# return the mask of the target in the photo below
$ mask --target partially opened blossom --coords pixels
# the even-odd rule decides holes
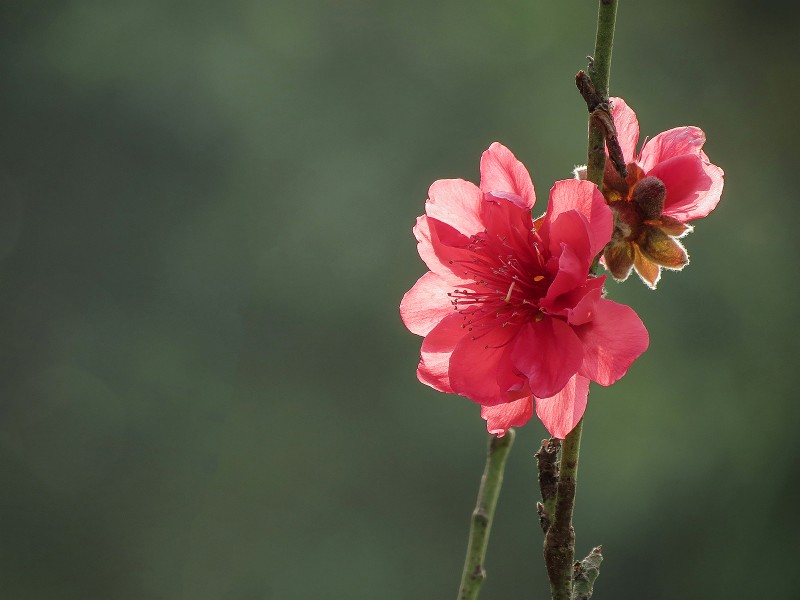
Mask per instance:
[[[681,270],[688,262],[688,255],[678,239],[692,230],[689,222],[708,215],[719,202],[723,187],[723,170],[711,163],[702,149],[705,139],[703,131],[696,127],[678,127],[659,134],[645,143],[637,156],[636,149],[639,136],[638,121],[634,112],[621,98],[611,98],[613,116],[621,149],[627,164],[628,175],[624,180],[607,160],[602,191],[615,215],[615,226],[611,242],[604,251],[603,262],[616,280],[625,280],[633,268],[649,287],[655,288],[663,268]]]
[[[601,297],[605,277],[591,277],[589,271],[594,257],[604,249],[612,234],[614,217],[594,184],[577,180],[557,182],[551,190],[547,212],[534,224],[530,213],[536,197],[528,171],[505,146],[495,142],[482,156],[480,187],[461,179],[439,180],[430,187],[425,214],[418,218],[414,231],[420,255],[430,270],[404,295],[399,312],[410,331],[424,337],[417,375],[422,382],[438,390],[463,395],[482,405],[489,432],[503,434],[509,427],[526,423],[535,411],[551,434],[562,439],[578,423],[586,407],[589,379],[607,386],[619,379],[649,344],[645,327],[632,309]]]

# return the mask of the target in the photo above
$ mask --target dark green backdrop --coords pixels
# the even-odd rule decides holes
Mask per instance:
[[[479,154],[495,139],[511,147],[531,170],[543,210],[548,188],[584,159],[586,112],[572,79],[593,47],[596,1],[563,1],[169,0],[4,0],[0,9],[0,596],[11,599],[272,600],[453,598],[460,575],[467,527],[483,463],[485,431],[475,404],[424,388],[414,377],[420,341],[402,327],[396,306],[423,269],[410,230],[434,178],[478,178]],[[585,428],[576,519],[579,552],[602,542],[606,555],[596,599],[791,598],[800,537],[796,510],[800,459],[798,372],[797,46],[800,11],[796,3],[701,0],[694,2],[621,2],[611,87],[637,110],[645,136],[679,125],[698,124],[708,133],[707,152],[727,173],[723,203],[686,241],[693,262],[682,274],[667,273],[654,294],[636,281],[610,286],[610,297],[633,305],[650,329],[651,347],[616,387],[592,390]],[[532,453],[545,431],[533,421],[521,430],[510,459],[489,554],[485,599],[546,598]]]

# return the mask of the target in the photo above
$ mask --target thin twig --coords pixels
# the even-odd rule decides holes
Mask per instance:
[[[502,484],[505,462],[515,437],[515,430],[509,429],[503,438],[490,434],[488,446],[486,463],[479,490],[476,506],[472,515],[468,547],[458,596],[458,600],[476,600],[482,584],[486,577],[484,562],[494,513]]]

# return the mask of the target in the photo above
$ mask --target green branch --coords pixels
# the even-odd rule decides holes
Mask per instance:
[[[588,69],[590,78],[598,95],[606,102],[608,101],[611,60],[618,0],[599,0],[598,21],[594,55]],[[606,156],[604,147],[605,143],[605,137],[603,129],[598,123],[590,121],[588,151],[587,178],[599,187],[602,185]]]
[[[505,463],[515,436],[515,431],[510,428],[502,438],[490,434],[489,439],[486,463],[479,490],[476,506],[472,514],[471,525],[467,553],[458,596],[458,600],[476,600],[482,584],[486,577],[484,563],[492,521],[503,480]]]

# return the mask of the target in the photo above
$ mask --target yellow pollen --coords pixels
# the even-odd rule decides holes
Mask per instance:
[[[510,302],[510,299],[516,282],[515,281],[511,283],[511,284],[507,294],[504,300],[506,303]]]
[[[535,320],[537,322],[543,320],[544,315],[540,312],[536,315]]]
[[[539,282],[543,280],[544,278],[544,276],[542,275],[538,275],[533,278],[534,282]]]

